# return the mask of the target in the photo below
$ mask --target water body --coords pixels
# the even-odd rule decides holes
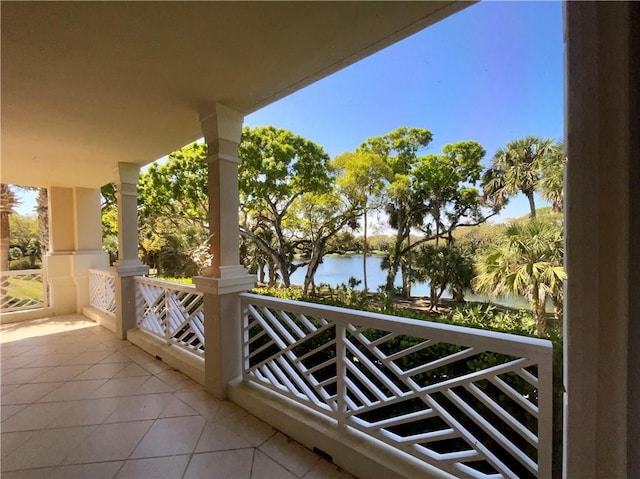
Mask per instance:
[[[359,280],[363,281],[363,272],[362,268],[363,256],[359,254],[350,254],[348,255],[331,255],[325,256],[323,263],[319,266],[315,276],[316,285],[323,283],[336,287],[343,283],[348,285],[349,278],[353,277]],[[367,258],[367,278],[370,291],[377,291],[378,286],[386,284],[387,271],[380,268],[382,257],[370,254]],[[527,300],[522,297],[516,297],[510,296],[498,298],[492,301],[487,295],[477,295],[468,290],[465,294],[465,300],[470,301],[491,302],[515,308],[529,308]],[[429,296],[429,283],[417,283],[412,285],[411,296]],[[295,285],[303,285],[307,267],[301,267],[295,271],[291,278],[291,283]],[[394,284],[399,287],[402,285],[399,272]],[[446,291],[442,297],[452,297]],[[356,289],[360,290],[364,287],[361,283]]]

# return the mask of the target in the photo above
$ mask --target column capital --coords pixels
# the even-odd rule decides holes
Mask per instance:
[[[224,105],[217,103],[213,111],[200,117],[202,131],[206,142],[209,146],[214,140],[223,139],[234,142],[237,144],[240,142],[240,138],[242,131],[242,126],[244,119],[244,115]]]
[[[130,184],[137,185],[138,180],[139,176],[140,166],[132,163],[118,162],[118,165],[116,169],[114,169],[114,177],[115,183],[119,185],[126,184]]]

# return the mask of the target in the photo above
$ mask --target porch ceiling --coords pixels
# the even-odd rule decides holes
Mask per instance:
[[[199,115],[208,113],[216,101],[248,114],[393,43],[467,6],[468,2],[443,2],[17,2],[2,2],[1,58],[2,182],[42,186],[73,186],[96,187],[111,181],[116,162],[146,164],[201,136]]]

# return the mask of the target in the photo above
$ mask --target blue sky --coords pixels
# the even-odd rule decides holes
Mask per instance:
[[[561,2],[481,2],[341,71],[248,116],[244,123],[250,126],[272,124],[292,131],[322,145],[330,156],[353,150],[367,138],[384,134],[401,126],[429,128],[435,136],[428,152],[439,152],[444,144],[465,140],[477,140],[488,151],[485,161],[488,165],[494,152],[509,141],[528,135],[563,139],[563,50]],[[527,214],[528,206],[524,198],[516,198],[501,215],[502,219]]]
[[[401,126],[429,128],[435,137],[427,152],[439,152],[444,144],[465,140],[477,140],[488,151],[484,162],[489,163],[494,151],[511,140],[528,135],[563,139],[563,51],[561,2],[496,2],[486,1],[474,5],[372,56],[248,116],[244,123],[250,126],[273,125],[290,130],[323,146],[330,156],[353,150],[367,138],[384,134]],[[525,198],[515,198],[501,215],[501,219],[525,215],[528,208]],[[34,210],[28,195],[22,194],[24,201],[19,213],[30,214]]]

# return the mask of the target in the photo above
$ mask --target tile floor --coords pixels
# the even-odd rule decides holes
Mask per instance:
[[[204,392],[201,386],[128,342],[119,340],[109,331],[79,315],[0,325],[1,379],[1,479],[57,479],[236,478],[275,479],[301,478],[310,479],[353,479],[350,475],[286,437],[231,402],[217,400]]]

